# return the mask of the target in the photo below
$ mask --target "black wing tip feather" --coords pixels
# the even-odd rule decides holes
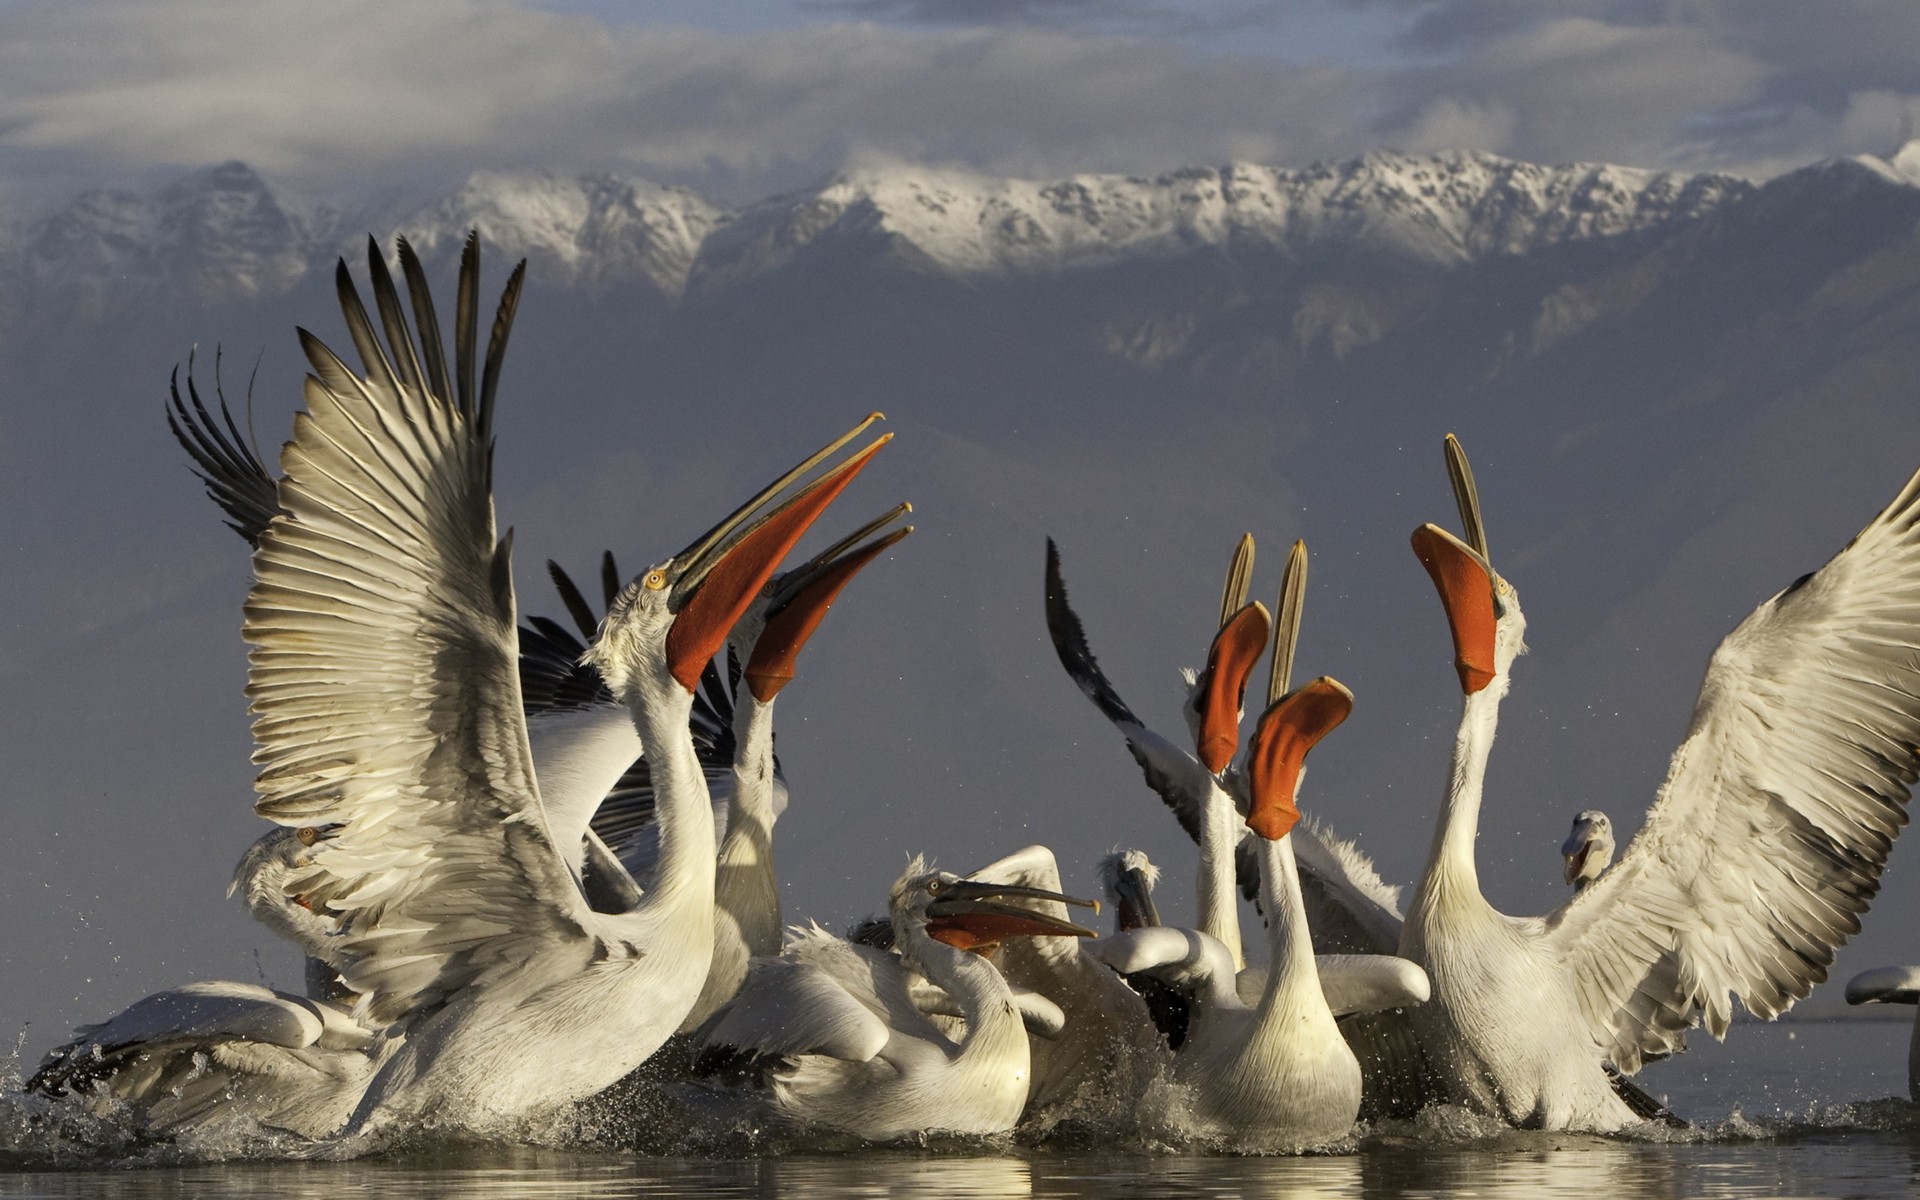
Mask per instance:
[[[578,588],[567,573],[556,561],[549,559],[546,564],[549,576],[567,611],[585,641],[592,642],[596,635],[600,621]]]
[[[1047,541],[1045,597],[1045,615],[1050,638],[1063,667],[1083,692],[1111,722],[1142,725],[1102,672],[1088,645],[1083,626],[1067,600],[1057,546],[1050,536]]]
[[[192,462],[191,468],[207,494],[230,519],[223,523],[254,545],[280,510],[277,484],[234,423],[220,380],[220,352],[216,347],[215,390],[220,412],[218,423],[203,401],[194,376],[197,348],[190,350],[187,368],[187,396],[191,403],[191,412],[180,391],[180,369],[176,364],[169,381],[170,403],[164,407],[169,429]]]

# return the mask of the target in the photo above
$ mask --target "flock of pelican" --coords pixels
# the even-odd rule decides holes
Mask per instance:
[[[913,861],[891,888],[886,916],[838,937],[815,924],[784,931],[772,845],[788,797],[772,741],[775,703],[808,639],[851,578],[909,532],[903,503],[788,571],[780,562],[892,435],[861,441],[877,414],[825,445],[673,555],[630,577],[603,559],[599,606],[550,563],[570,623],[521,615],[491,496],[492,418],[525,265],[513,270],[482,346],[478,240],[470,237],[460,267],[451,359],[420,262],[399,242],[405,298],[382,251],[369,243],[370,315],[343,261],[337,287],[358,370],[301,329],[311,373],[277,476],[248,449],[229,413],[174,385],[168,419],[212,497],[252,548],[253,583],[243,610],[260,816],[272,822],[233,877],[250,911],[307,956],[305,995],[237,982],[200,982],[147,997],[48,1053],[28,1089],[164,1136],[239,1126],[339,1142],[390,1129],[504,1137],[595,1096],[640,1069],[670,1097],[873,1140],[1080,1126],[1168,1131],[1220,1143],[1296,1150],[1342,1143],[1359,1121],[1452,1103],[1529,1128],[1609,1130],[1669,1115],[1628,1078],[1700,1025],[1723,1037],[1737,1001],[1762,1018],[1779,1014],[1819,983],[1875,894],[1920,764],[1920,474],[1832,560],[1757,608],[1715,651],[1684,741],[1641,829],[1617,860],[1607,815],[1583,811],[1563,851],[1571,898],[1544,917],[1504,915],[1481,896],[1475,862],[1483,780],[1526,625],[1515,588],[1494,569],[1471,471],[1457,441],[1445,443],[1462,537],[1428,523],[1412,535],[1450,626],[1463,708],[1430,855],[1405,907],[1358,850],[1299,812],[1305,758],[1350,712],[1353,694],[1328,675],[1292,683],[1307,558],[1296,543],[1274,612],[1248,599],[1252,538],[1236,554],[1203,670],[1189,676],[1188,729],[1170,737],[1145,727],[1099,669],[1048,543],[1045,614],[1058,656],[1195,842],[1196,929],[1163,925],[1152,895],[1160,871],[1137,851],[1115,851],[1099,871],[1113,931],[1090,928],[1102,904],[1067,895],[1051,850],[1028,846],[965,876]],[[1920,968],[1885,968],[1853,981],[1853,1001],[1920,1001]],[[1266,702],[1242,745],[1244,692],[1271,645]],[[1242,939],[1242,896],[1254,901],[1262,929]]]

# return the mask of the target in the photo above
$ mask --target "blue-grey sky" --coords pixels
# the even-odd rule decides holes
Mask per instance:
[[[1920,84],[1920,5],[1864,1],[1811,5],[1784,0],[1574,0],[1548,5],[1469,0],[709,0],[626,5],[597,0],[416,0],[403,6],[357,0],[5,0],[0,3],[0,178],[14,196],[60,197],[78,185],[236,157],[302,190],[359,195],[370,185],[442,184],[477,167],[609,168],[699,187],[725,202],[745,202],[873,158],[963,165],[1002,174],[1048,176],[1083,171],[1148,172],[1239,158],[1288,165],[1375,148],[1483,150],[1541,162],[1592,160],[1765,175],[1827,155],[1890,151],[1911,127]]]

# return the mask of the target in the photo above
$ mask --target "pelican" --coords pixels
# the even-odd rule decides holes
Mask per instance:
[[[1066,1118],[1108,1128],[1127,1122],[1137,1098],[1165,1066],[1166,1049],[1143,998],[1099,959],[1085,953],[1084,944],[1057,938],[1021,938],[1002,943],[994,958],[1010,985],[1046,996],[1065,1014],[1062,1027],[1031,1039],[1032,1081],[1024,1124],[1049,1127]],[[1033,844],[966,875],[975,884],[1018,884],[1037,893],[1059,894],[1061,886],[1058,865],[1050,848]],[[1108,885],[1122,922],[1157,915],[1153,907],[1144,854],[1138,864],[1122,864]],[[1067,914],[1057,901],[1031,900],[1025,905],[1064,921]]]
[[[1145,726],[1118,695],[1089,650],[1081,622],[1068,603],[1056,544],[1048,538],[1046,569],[1046,615],[1050,637],[1063,667],[1100,711],[1119,729],[1151,788],[1160,795],[1198,845],[1200,862],[1196,880],[1200,930],[1226,947],[1237,967],[1244,967],[1235,879],[1235,852],[1242,835],[1231,773],[1246,682],[1265,643],[1270,620],[1264,606],[1244,602],[1254,548],[1249,534],[1239,542],[1223,594],[1221,621],[1202,673],[1188,675],[1188,696],[1184,708],[1195,748],[1192,754]]]
[[[1909,966],[1880,967],[1858,974],[1849,981],[1846,988],[1846,1000],[1851,1005],[1876,1004],[1895,1004],[1920,1005],[1920,967]],[[1910,1038],[1908,1064],[1909,1095],[1916,1103],[1920,1103],[1920,1009],[1916,1009],[1915,1029]]]
[[[613,1083],[652,1053],[685,1015],[705,978],[712,944],[714,846],[709,800],[687,725],[700,672],[786,551],[886,440],[877,440],[756,520],[774,496],[865,429],[863,424],[796,468],[694,543],[635,578],[617,597],[588,655],[641,731],[659,799],[662,855],[654,886],[619,913],[594,911],[546,814],[531,758],[520,691],[508,538],[496,540],[490,490],[493,403],[523,267],[509,280],[476,389],[477,242],[470,238],[461,273],[455,389],[419,264],[403,241],[400,255],[422,336],[418,350],[382,254],[370,242],[369,263],[386,347],[340,264],[341,305],[366,369],[358,375],[304,329],[301,338],[313,368],[276,491],[281,511],[260,536],[243,632],[251,646],[249,688],[260,767],[258,813],[281,825],[330,829],[313,847],[313,865],[286,882],[336,921],[357,1019],[405,1039],[373,1077],[346,1127],[353,1134],[400,1122],[485,1131],[543,1115]]]
[[[1363,1072],[1336,1023],[1336,1016],[1415,1004],[1427,998],[1427,980],[1413,964],[1387,957],[1345,959],[1325,982],[1315,958],[1290,835],[1299,818],[1297,792],[1308,751],[1351,712],[1352,693],[1327,676],[1287,691],[1298,634],[1306,567],[1305,545],[1296,543],[1285,573],[1269,694],[1276,693],[1249,744],[1244,774],[1251,801],[1245,823],[1255,836],[1270,957],[1257,1000],[1249,1005],[1225,947],[1205,936],[1149,928],[1116,935],[1098,950],[1117,970],[1166,969],[1196,985],[1190,1031],[1176,1061],[1175,1078],[1186,1089],[1190,1121],[1201,1134],[1302,1149],[1336,1140],[1351,1127],[1361,1104]]]
[[[787,790],[773,753],[775,698],[793,678],[798,656],[842,590],[864,567],[913,531],[912,525],[887,529],[912,508],[904,502],[769,583],[727,635],[735,686],[722,690],[716,678],[707,691],[714,709],[727,715],[729,726],[709,757],[708,778],[720,775],[714,810],[718,834],[714,954],[707,981],[679,1032],[691,1032],[739,989],[751,958],[779,954],[783,926],[772,844],[773,825],[786,806]],[[645,880],[653,870],[658,836],[648,769],[643,762],[627,775],[594,817],[593,828],[635,877]]]
[[[982,1135],[1012,1130],[1027,1101],[1031,1071],[1027,1027],[1009,984],[990,960],[972,951],[1015,937],[1093,936],[1093,932],[1039,911],[998,902],[1003,897],[1085,904],[1054,892],[1008,884],[982,883],[931,869],[917,857],[893,887],[889,907],[897,954],[833,937],[817,926],[797,930],[780,957],[754,959],[743,987],[703,1028],[698,1037],[713,1052],[762,1060],[766,1100],[774,1112],[797,1123],[883,1140],[932,1131]],[[948,1038],[913,1002],[915,971],[952,998],[965,1018],[964,1033]]]
[[[1590,885],[1611,863],[1615,845],[1610,818],[1600,810],[1584,810],[1575,816],[1570,834],[1560,850],[1565,863],[1564,882],[1578,892]]]
[[[1759,606],[1714,652],[1689,727],[1646,822],[1618,864],[1544,918],[1514,918],[1496,911],[1480,894],[1473,852],[1487,760],[1525,625],[1516,592],[1491,566],[1470,470],[1450,435],[1447,458],[1467,527],[1466,542],[1429,524],[1414,533],[1414,548],[1439,591],[1451,625],[1463,707],[1450,778],[1427,866],[1411,900],[1399,950],[1431,975],[1434,998],[1411,1014],[1439,1096],[1530,1127],[1611,1130],[1636,1118],[1609,1084],[1604,1063],[1630,1074],[1651,1058],[1683,1049],[1685,1030],[1701,1022],[1716,1039],[1725,1036],[1735,998],[1758,1017],[1775,1017],[1824,979],[1836,948],[1858,929],[1905,813],[1920,734],[1920,659],[1913,636],[1920,602],[1920,474],[1831,561]]]

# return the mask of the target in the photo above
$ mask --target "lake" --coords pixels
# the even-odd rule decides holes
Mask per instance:
[[[921,1148],[819,1152],[800,1145],[748,1157],[641,1155],[605,1147],[447,1146],[338,1162],[248,1159],[207,1161],[171,1146],[86,1145],[85,1134],[61,1143],[37,1123],[31,1105],[12,1099],[0,1145],[0,1197],[439,1197],[883,1197],[937,1193],[944,1200],[978,1197],[1751,1197],[1903,1197],[1920,1194],[1920,1108],[1905,1101],[1907,1022],[1834,1020],[1736,1025],[1726,1046],[1701,1038],[1687,1054],[1643,1071],[1639,1081],[1695,1123],[1695,1128],[1608,1137],[1506,1130],[1461,1112],[1438,1109],[1413,1122],[1361,1131],[1348,1152],[1298,1157],[1227,1156],[1140,1145],[1051,1146],[971,1142]]]

